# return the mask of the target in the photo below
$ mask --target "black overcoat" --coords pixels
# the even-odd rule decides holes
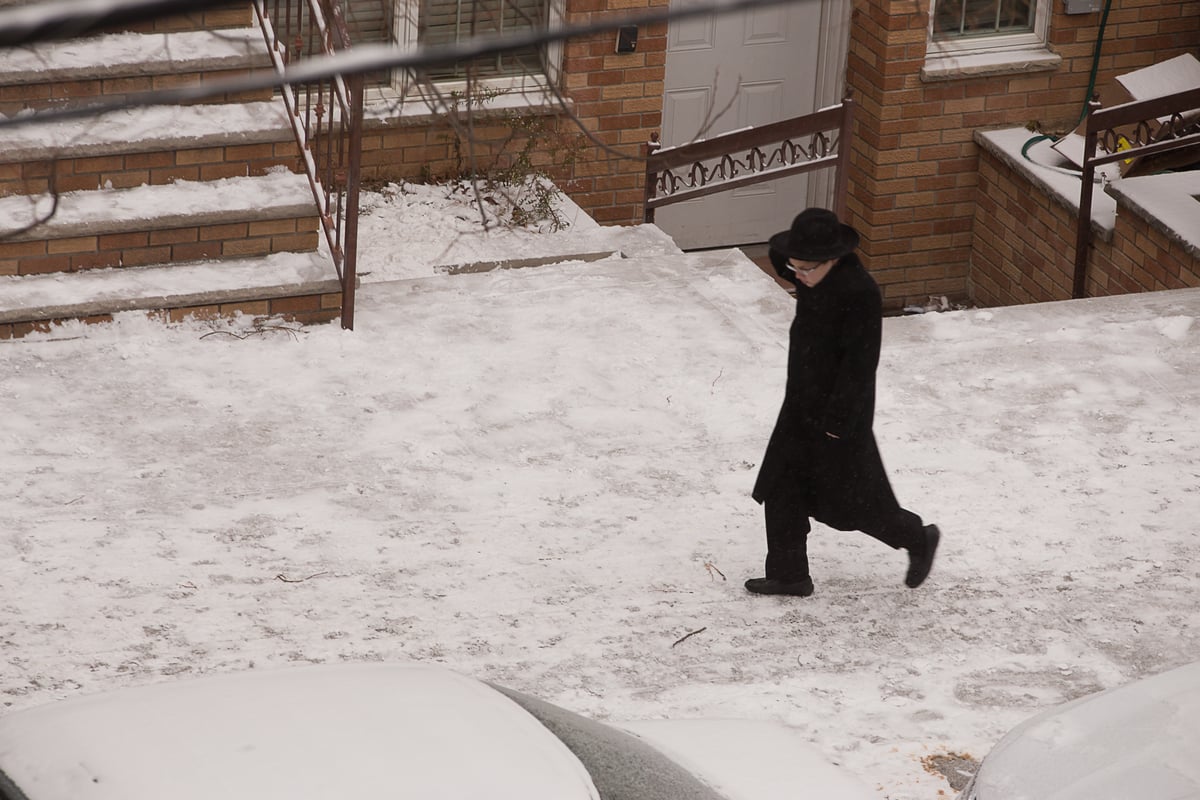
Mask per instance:
[[[881,344],[882,308],[880,289],[853,253],[840,259],[823,280],[812,289],[797,281],[779,254],[772,252],[772,260],[779,274],[796,284],[796,314],[790,329],[787,379],[784,399],[760,469],[752,497],[761,504],[785,492],[799,497],[808,516],[840,530],[866,530],[884,523],[900,510],[883,466],[873,432],[876,379]]]

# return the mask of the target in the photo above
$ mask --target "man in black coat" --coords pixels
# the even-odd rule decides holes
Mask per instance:
[[[772,236],[768,247],[772,263],[780,276],[796,285],[796,314],[790,330],[786,392],[752,495],[764,507],[767,541],[765,577],[746,580],[746,589],[753,593],[804,596],[813,594],[807,551],[810,517],[838,530],[859,530],[896,549],[906,548],[910,559],[905,584],[916,589],[929,574],[940,537],[938,528],[898,505],[884,469],[873,433],[875,378],[881,348],[882,308],[880,289],[853,252],[860,241],[857,232],[826,209],[809,208],[796,217],[790,230]]]

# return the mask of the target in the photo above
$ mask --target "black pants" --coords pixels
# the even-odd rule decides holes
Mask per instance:
[[[810,577],[807,551],[807,539],[811,526],[807,512],[797,497],[784,495],[763,502],[767,535],[766,578],[794,582]],[[860,529],[865,533],[895,549],[908,548],[923,541],[923,522],[917,514],[898,507],[895,512]]]

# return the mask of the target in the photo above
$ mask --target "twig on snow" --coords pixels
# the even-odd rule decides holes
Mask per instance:
[[[328,574],[328,571],[315,573],[306,577],[297,579],[291,579],[287,577],[282,573],[277,574],[275,577],[276,579],[286,583],[299,583],[307,581],[313,578]]]
[[[709,561],[705,561],[704,566],[710,575],[710,579],[713,578],[714,571],[723,581],[727,579],[723,572]]]
[[[270,331],[283,331],[291,335],[294,340],[298,340],[301,329],[282,325],[257,325],[246,333],[240,333],[227,330],[213,330],[201,335],[199,338],[203,339],[213,335],[227,335],[240,340],[244,340],[256,335],[263,335]]]
[[[707,630],[706,626],[690,632],[674,642],[671,646],[673,648],[692,637]]]

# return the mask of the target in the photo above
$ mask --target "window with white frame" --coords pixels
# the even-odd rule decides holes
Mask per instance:
[[[946,69],[981,67],[989,65],[1002,66],[1007,60],[1027,64],[1060,60],[1057,55],[1050,53],[1046,45],[1049,19],[1051,12],[1050,0],[931,0],[931,8],[926,72],[939,65]]]
[[[353,42],[395,42],[406,49],[428,46],[443,46],[467,41],[476,37],[493,37],[527,33],[533,30],[554,26],[561,13],[563,0],[346,0],[346,18]],[[546,71],[556,73],[562,46],[553,44],[545,48],[529,47],[474,59],[468,62],[430,67],[422,72],[422,77],[441,83],[461,82],[470,76],[501,87],[525,84],[530,77],[536,78]]]
[[[933,35],[935,40],[960,40],[970,37],[1032,32],[1036,9],[1030,0],[937,0],[933,19]]]
[[[528,33],[547,24],[547,0],[420,0],[417,42],[419,46],[435,46],[460,43],[476,37],[493,37]],[[432,80],[462,80],[471,72],[478,78],[533,74],[541,71],[542,63],[538,48],[529,46],[520,49],[478,58],[468,62],[428,68],[424,73]]]

